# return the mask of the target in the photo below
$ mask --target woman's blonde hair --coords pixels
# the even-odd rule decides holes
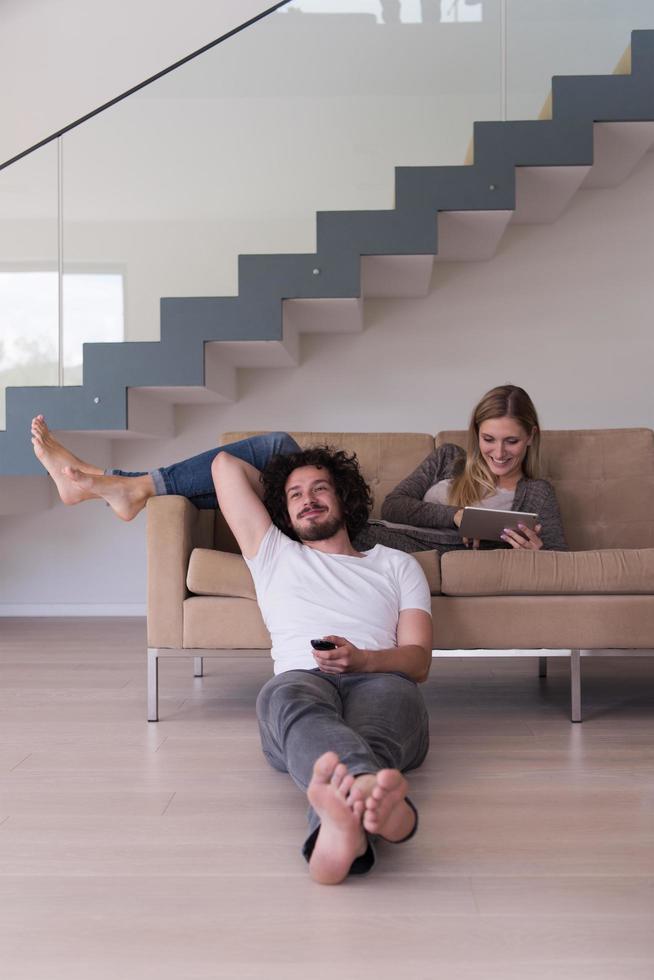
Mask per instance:
[[[467,450],[465,464],[460,474],[454,478],[450,489],[449,504],[461,507],[473,505],[496,491],[495,479],[480,452],[479,435],[480,425],[487,420],[505,417],[516,419],[527,435],[534,435],[522,464],[523,474],[528,478],[537,478],[540,474],[540,425],[535,407],[530,397],[522,388],[511,385],[504,385],[492,389],[483,396],[473,411],[468,429]]]

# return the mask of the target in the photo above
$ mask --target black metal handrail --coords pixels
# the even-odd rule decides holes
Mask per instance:
[[[75,128],[135,93],[201,55],[263,19],[280,8],[289,4],[292,0],[281,0],[265,10],[171,65],[86,114],[4,162],[0,164],[0,170],[2,170]]]

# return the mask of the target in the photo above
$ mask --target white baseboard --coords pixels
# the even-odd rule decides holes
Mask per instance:
[[[146,607],[145,603],[113,604],[93,604],[89,603],[71,604],[67,603],[35,604],[0,604],[0,618],[15,617],[33,618],[38,617],[146,617]]]

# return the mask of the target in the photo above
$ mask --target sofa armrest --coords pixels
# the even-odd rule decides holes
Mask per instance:
[[[184,497],[171,495],[151,497],[147,505],[147,623],[148,645],[152,647],[183,647],[183,602],[187,596],[186,579],[190,554],[195,546],[210,547],[213,533],[214,512],[200,511]]]

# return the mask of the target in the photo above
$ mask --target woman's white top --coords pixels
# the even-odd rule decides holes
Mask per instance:
[[[499,510],[512,510],[516,490],[500,489],[495,493],[488,496],[478,502],[475,506]],[[450,505],[449,497],[452,479],[444,479],[429,487],[423,497],[423,502],[434,503]],[[399,524],[381,520],[374,523],[380,523],[387,527],[429,534],[434,532],[435,528],[420,528],[413,525]]]

